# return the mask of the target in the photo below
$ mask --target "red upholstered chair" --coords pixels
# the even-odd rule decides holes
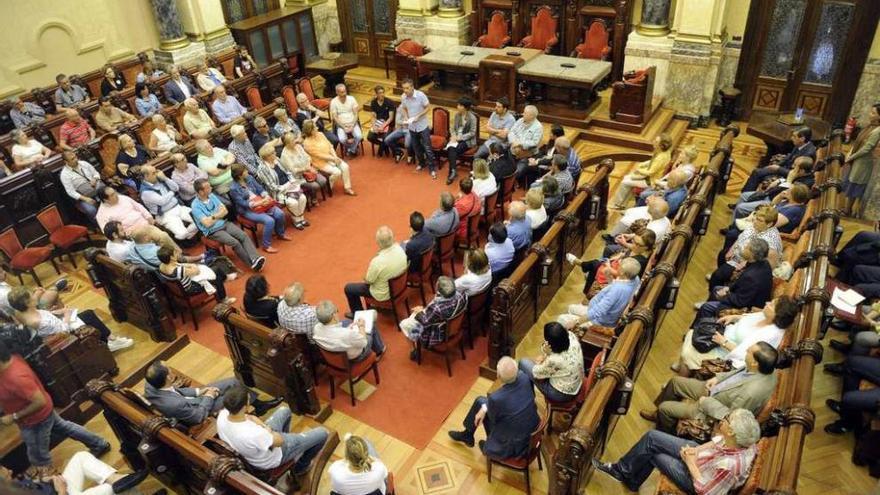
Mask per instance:
[[[445,322],[446,330],[446,339],[440,343],[430,347],[422,347],[421,338],[417,342],[417,363],[421,366],[422,354],[422,350],[426,350],[434,353],[443,354],[447,370],[448,376],[452,378],[451,365],[449,355],[450,350],[454,351],[457,346],[463,361],[466,359],[464,351],[464,345],[462,337],[462,326],[467,313],[466,308],[453,316]]]
[[[258,224],[253,221],[248,219],[242,215],[237,215],[236,220],[241,228],[246,231],[250,232],[253,241],[255,246],[261,246],[261,243],[258,239]]]
[[[282,89],[282,96],[289,115],[295,115],[299,108],[299,106],[296,100],[296,94],[292,86],[288,85]]]
[[[75,269],[77,266],[75,260],[69,250],[71,246],[81,239],[89,240],[89,235],[88,230],[85,226],[77,225],[65,225],[62,220],[57,207],[53,204],[44,209],[36,215],[37,219],[41,225],[49,234],[50,242],[59,250],[61,255],[66,254]]]
[[[253,110],[257,110],[261,109],[264,105],[258,88],[253,86],[247,88],[245,92],[250,106]]]
[[[457,237],[456,238],[455,248],[461,250],[465,251],[479,247],[479,226],[481,218],[480,212],[478,212],[468,216],[466,220],[467,226],[465,234],[465,238]]]
[[[192,294],[188,294],[179,281],[164,280],[164,285],[166,289],[166,294],[169,300],[173,303],[171,307],[172,311],[176,312],[175,306],[179,306],[186,309],[180,311],[181,323],[185,325],[186,321],[185,317],[187,310],[192,318],[195,332],[199,330],[199,326],[196,311],[215,301],[214,296],[203,292]]]
[[[331,352],[319,347],[321,360],[330,376],[330,383],[331,399],[335,399],[335,390],[337,378],[341,378],[347,380],[349,384],[350,397],[352,406],[356,406],[356,400],[353,385],[363,379],[371,370],[377,386],[380,381],[378,370],[378,360],[375,354],[371,352],[365,359],[359,362],[352,362],[348,357],[347,352]],[[374,325],[373,331],[380,331]]]
[[[410,312],[407,296],[407,287],[408,267],[401,274],[388,280],[391,299],[384,301],[379,301],[369,296],[365,297],[366,307],[380,309],[391,309],[394,315],[395,320],[398,325],[402,319],[400,315],[408,316]]]
[[[497,201],[497,208],[501,210],[500,216],[503,221],[505,219],[506,211],[504,207],[504,204],[512,201],[516,182],[516,174],[512,174],[508,176],[501,178],[499,189],[499,197]]]
[[[0,248],[8,259],[9,265],[9,270],[16,275],[21,283],[24,283],[21,274],[25,272],[29,273],[37,284],[41,286],[41,282],[34,269],[37,265],[48,260],[51,262],[57,274],[61,275],[58,267],[52,258],[53,250],[53,246],[27,247],[23,247],[13,227],[9,227],[0,234]]]
[[[582,58],[598,60],[606,60],[611,50],[609,43],[609,34],[605,23],[601,20],[595,18],[584,34],[584,42],[576,46],[575,51],[572,55],[578,58]]]
[[[520,458],[496,459],[486,456],[488,480],[492,483],[492,468],[493,464],[498,464],[507,468],[523,472],[525,476],[526,486],[526,494],[530,495],[530,480],[529,467],[533,461],[537,458],[539,471],[543,469],[540,451],[542,441],[547,422],[547,418],[542,418],[536,430],[530,435],[529,448],[526,455]]]
[[[480,36],[474,46],[498,49],[502,48],[508,45],[511,40],[509,26],[509,22],[502,11],[495,10],[492,14],[487,26],[486,33]]]
[[[445,157],[444,149],[449,140],[450,134],[449,126],[450,122],[449,111],[441,107],[435,107],[432,111],[432,122],[431,145],[438,163],[443,155]]]
[[[531,33],[521,40],[520,47],[542,50],[549,54],[558,42],[557,29],[558,18],[553,17],[550,6],[541,6],[531,20]]]
[[[478,331],[482,334],[485,327],[491,285],[486,287],[483,291],[473,295],[468,298],[466,329],[470,349],[474,349],[473,342],[474,336]]]
[[[454,230],[448,234],[435,239],[435,246],[434,271],[440,275],[444,275],[443,265],[448,261],[453,277],[456,277],[455,270],[454,258],[455,248],[455,237],[456,231]]]
[[[300,79],[297,83],[298,92],[305,93],[310,103],[319,109],[324,110],[328,109],[330,104],[331,98],[317,98],[314,91],[310,78],[307,77]]]
[[[564,413],[569,415],[569,421],[565,428],[569,426],[571,422],[578,413],[583,404],[588,393],[596,379],[599,367],[604,363],[605,355],[607,351],[603,348],[594,358],[590,369],[585,376],[581,387],[575,399],[571,401],[563,402],[554,402],[547,400],[549,411],[549,426],[552,431],[553,427],[553,415],[556,413]]]
[[[433,260],[434,247],[430,246],[424,251],[420,253],[421,261],[417,271],[411,271],[407,278],[407,287],[419,289],[422,303],[425,307],[427,304],[424,287],[425,282],[431,285],[432,266]]]
[[[417,58],[431,51],[430,49],[411,39],[404,39],[397,42],[394,46],[394,64],[398,88],[404,79],[410,79],[414,81],[416,88],[430,81],[431,77],[431,71],[421,66]]]
[[[500,186],[495,192],[484,198],[484,212],[481,221],[487,228],[495,222],[497,217],[497,205],[500,193]]]

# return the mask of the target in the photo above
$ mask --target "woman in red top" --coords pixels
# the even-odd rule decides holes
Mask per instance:
[[[459,212],[459,226],[456,233],[456,237],[463,240],[467,238],[468,217],[471,215],[476,215],[480,213],[482,208],[482,201],[480,197],[472,191],[473,187],[473,180],[469,177],[465,177],[459,181],[460,191],[454,204],[455,209]]]

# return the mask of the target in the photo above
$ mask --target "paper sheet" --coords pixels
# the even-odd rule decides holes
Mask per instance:
[[[363,319],[365,323],[365,332],[370,335],[377,317],[377,311],[373,309],[368,310],[364,310],[356,311],[353,315],[353,323],[360,319]]]
[[[832,294],[831,301],[831,305],[844,312],[850,314],[857,314],[857,305],[865,298],[852,289],[844,291],[837,287],[835,287]]]

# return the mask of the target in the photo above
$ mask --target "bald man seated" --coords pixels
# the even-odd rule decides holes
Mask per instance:
[[[479,442],[480,450],[488,457],[497,459],[516,458],[524,456],[528,451],[530,435],[537,427],[540,421],[535,401],[534,388],[527,374],[517,368],[517,364],[510,356],[503,356],[498,362],[496,370],[498,378],[503,385],[497,390],[486,396],[476,397],[463,423],[464,430],[447,432],[452,439],[473,448],[476,429],[482,424],[488,438]]]
[[[395,242],[392,230],[387,226],[380,226],[376,233],[376,240],[379,250],[370,263],[364,278],[364,282],[347,283],[344,290],[349,306],[350,311],[345,317],[351,319],[354,313],[363,309],[362,297],[370,297],[378,301],[388,301],[391,297],[389,285],[389,280],[400,275],[407,270],[408,263],[406,254],[403,248]]]

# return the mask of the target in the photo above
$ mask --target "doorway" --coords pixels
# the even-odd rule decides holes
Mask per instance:
[[[358,54],[360,65],[367,65],[377,67],[384,65],[384,50],[396,37],[396,13],[398,5],[397,0],[348,0],[341,2],[337,2],[337,5],[345,50]]]

